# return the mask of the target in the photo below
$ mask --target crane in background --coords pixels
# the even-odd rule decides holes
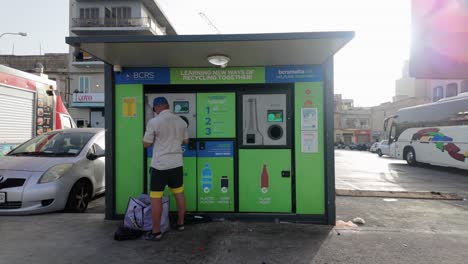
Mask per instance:
[[[211,28],[213,30],[217,33],[215,34],[221,34],[221,32],[211,21],[203,12],[200,12],[198,13],[202,18]]]

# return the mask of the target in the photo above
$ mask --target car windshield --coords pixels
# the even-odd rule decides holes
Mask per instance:
[[[86,144],[95,134],[87,132],[65,132],[61,131],[59,132],[53,132],[44,134],[36,137],[24,143],[9,153],[8,156],[54,156],[58,157],[62,156],[74,156],[78,155]]]

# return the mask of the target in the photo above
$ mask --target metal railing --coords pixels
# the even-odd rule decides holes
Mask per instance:
[[[143,17],[139,18],[72,18],[72,27],[151,27],[151,19],[147,17]]]

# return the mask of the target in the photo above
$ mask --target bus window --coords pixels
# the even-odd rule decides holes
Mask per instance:
[[[457,95],[458,93],[458,84],[456,83],[449,83],[446,87],[446,97],[452,97]]]
[[[396,127],[394,123],[393,123],[390,129],[390,136],[389,143],[391,143],[395,141],[397,141],[396,134]]]
[[[439,100],[443,98],[443,88],[442,86],[438,86],[433,88],[433,102],[437,102]]]
[[[461,88],[460,92],[463,93],[468,92],[468,80],[463,80],[461,83]]]

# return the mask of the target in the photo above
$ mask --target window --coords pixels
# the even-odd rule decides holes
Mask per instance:
[[[79,79],[79,92],[84,93],[89,93],[90,85],[89,77],[87,76],[80,76]]]
[[[438,86],[433,88],[433,102],[435,102],[443,98],[443,88],[442,86]]]
[[[80,119],[76,121],[76,122],[78,128],[82,128],[85,127],[85,120]]]
[[[62,129],[66,129],[71,128],[73,127],[71,119],[69,117],[61,115],[62,127]]]
[[[131,18],[131,8],[129,7],[116,7],[112,8],[112,17],[115,18],[119,19],[122,18],[126,19]]]
[[[468,92],[468,80],[464,80],[461,82],[461,86],[460,93],[463,93]]]
[[[98,19],[99,17],[99,8],[80,8],[80,18],[83,19]]]
[[[456,83],[449,83],[446,87],[446,97],[452,97],[457,95],[458,93],[458,84]]]

